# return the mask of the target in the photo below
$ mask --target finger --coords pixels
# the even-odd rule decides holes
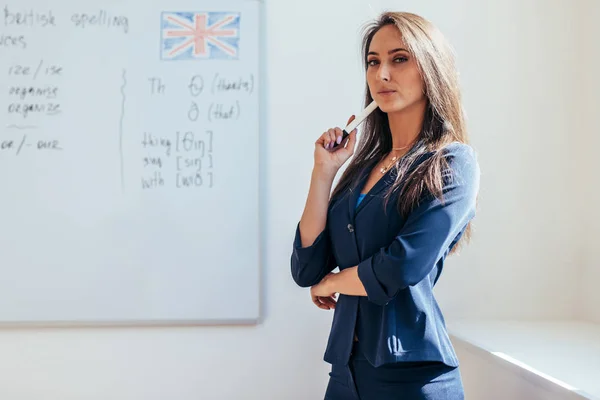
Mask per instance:
[[[356,119],[355,115],[352,115],[348,120],[347,125],[349,125],[352,121]],[[346,144],[350,142],[349,141],[348,137],[346,137],[346,141],[343,144],[344,147],[346,147]],[[356,133],[356,127],[350,134],[353,132]]]
[[[333,145],[334,139],[333,141],[333,136],[330,128],[326,133],[326,140],[328,144],[327,148],[330,149]]]
[[[330,137],[332,141],[330,147],[331,151],[335,148],[342,142],[342,138],[343,132],[340,127],[336,127],[329,130],[330,134]]]
[[[315,142],[315,144],[321,144],[323,142],[324,138],[324,134],[321,134],[317,139]]]
[[[335,128],[332,128],[328,130],[328,131],[330,143],[329,148],[331,149],[336,141],[336,132]]]
[[[335,137],[336,137],[335,141],[338,145],[341,144],[343,135],[343,132],[341,128],[337,127],[334,131],[335,131]]]
[[[328,136],[328,131],[324,131],[319,137],[317,140],[317,142],[321,142],[326,140],[327,138],[328,140],[329,134]]]
[[[334,303],[336,303],[337,302],[336,295],[334,294],[330,296],[320,296],[318,297],[322,300],[325,299]]]
[[[327,131],[323,133],[318,140],[317,143],[322,145],[326,149],[329,142],[329,135]]]
[[[320,308],[321,307],[321,303],[317,296],[311,296],[311,299],[314,304],[318,307]]]
[[[335,301],[330,297],[320,297],[320,301],[324,304],[333,309],[336,305],[336,301]]]
[[[344,138],[344,132],[341,128],[337,127],[339,128],[335,128],[336,136],[336,140],[334,146],[342,144],[341,148],[342,147],[345,147],[346,142],[342,142],[347,138]],[[346,125],[348,125],[356,118],[353,114],[348,120],[348,121]]]
[[[346,141],[347,145],[345,146],[352,154],[354,151],[354,150],[356,142],[356,129],[349,134],[349,135]]]
[[[328,310],[329,308],[330,307],[324,304],[320,301],[319,297],[315,296],[311,296],[312,298],[313,303],[318,307],[322,309]]]
[[[335,302],[332,302],[331,299],[326,298],[322,298],[320,299],[322,304],[328,308],[326,309],[335,309]]]

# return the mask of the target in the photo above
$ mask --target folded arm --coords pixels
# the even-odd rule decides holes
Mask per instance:
[[[315,168],[312,175],[310,187],[303,214],[296,230],[291,259],[291,272],[294,280],[300,287],[308,287],[316,284],[328,273],[336,267],[336,263],[331,251],[331,247],[327,225],[327,216],[330,194],[336,171]]]
[[[479,185],[479,169],[472,151],[461,151],[453,157],[451,164],[451,177],[444,186],[442,199],[436,198],[430,194],[411,212],[401,230],[389,246],[383,248],[357,265],[357,276],[363,284],[369,300],[380,305],[386,305],[402,289],[420,282],[428,275],[466,225],[475,215],[476,201]],[[342,293],[349,287],[340,287]]]

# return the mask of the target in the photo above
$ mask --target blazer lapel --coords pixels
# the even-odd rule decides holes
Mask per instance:
[[[386,189],[394,183],[395,170],[390,169],[378,180],[372,188],[368,192],[359,205],[355,210],[355,214],[358,214],[373,198],[377,197],[383,193]],[[364,180],[360,185],[364,186]],[[356,196],[356,200],[359,198]]]
[[[368,178],[370,170],[371,169],[367,168],[363,172],[355,187],[350,188],[350,192],[348,198],[348,217],[352,224],[354,224],[356,211],[357,211],[357,202],[363,188]],[[366,198],[361,201],[361,205],[366,199]]]

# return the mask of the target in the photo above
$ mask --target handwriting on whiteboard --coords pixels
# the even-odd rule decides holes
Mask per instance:
[[[148,192],[172,188],[185,189],[214,188],[229,172],[218,172],[221,165],[224,171],[230,171],[230,146],[243,146],[237,142],[243,134],[246,121],[254,117],[248,111],[249,102],[255,91],[255,75],[238,63],[242,53],[240,12],[154,12],[152,26],[160,28],[140,41],[143,23],[122,13],[75,4],[71,10],[22,6],[16,0],[0,7],[0,80],[8,83],[0,88],[0,162],[18,162],[45,169],[54,177],[64,176],[64,171],[82,165],[103,165],[105,159],[116,160],[108,168],[111,178],[102,177],[104,184],[120,184],[122,190],[140,190]],[[203,62],[173,63],[164,60],[190,60]]]
[[[182,132],[178,131],[170,134],[161,134],[144,131],[141,143],[143,148],[146,152],[142,158],[142,163],[145,170],[150,171],[141,178],[141,185],[143,189],[159,188],[169,184],[178,188],[206,187],[212,188],[214,176],[213,169],[213,131],[207,130],[201,134],[190,131]],[[173,171],[168,178],[165,169]]]
[[[2,13],[0,25],[8,29],[12,28],[15,29],[15,33],[0,31],[0,47],[26,49],[30,43],[29,35],[24,29],[40,28],[47,29],[56,29],[60,22],[56,17],[52,10],[35,10],[35,9],[5,5],[2,9]],[[71,15],[69,23],[76,28],[85,29],[99,28],[115,30],[127,34],[129,31],[129,21],[128,16],[113,14],[105,10],[98,10],[91,12],[76,12]]]

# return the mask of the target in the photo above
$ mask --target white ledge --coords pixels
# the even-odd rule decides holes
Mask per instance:
[[[600,399],[600,324],[571,320],[544,321],[500,320],[455,320],[448,324],[448,329],[454,339],[473,346],[488,353],[498,361],[502,361],[524,375],[549,389],[553,386],[568,390],[582,399]]]

